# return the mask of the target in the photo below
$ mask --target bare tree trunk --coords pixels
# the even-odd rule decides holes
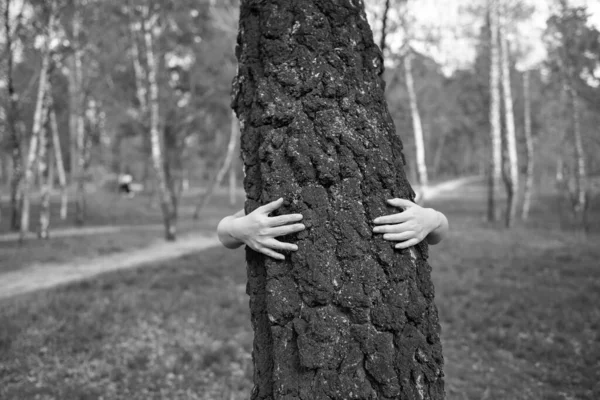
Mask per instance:
[[[499,29],[501,68],[503,96],[505,116],[506,150],[508,166],[508,170],[505,176],[505,184],[507,192],[507,206],[505,224],[507,227],[511,227],[516,217],[519,182],[519,176],[514,115],[510,73],[509,56],[510,58],[508,41],[502,24],[500,24]]]
[[[50,210],[51,180],[52,176],[50,172],[51,154],[52,150],[47,123],[44,123],[40,132],[39,144],[38,161],[39,174],[40,178],[40,205],[39,222],[37,234],[39,239],[49,239],[50,214]],[[48,92],[46,95],[46,106],[44,110],[44,122],[47,122],[48,116],[48,106],[50,102],[48,98],[52,95],[48,83]]]
[[[530,76],[530,71],[526,70],[523,74],[524,116],[524,132],[526,144],[526,158],[527,162],[526,167],[526,174],[524,192],[524,198],[522,212],[521,216],[523,220],[527,220],[529,216],[533,188],[534,176],[533,170],[534,168],[534,148],[532,132],[531,109]]]
[[[382,55],[385,55],[386,39],[387,34],[387,30],[388,16],[390,8],[390,0],[386,0],[385,3],[382,19],[382,25],[380,43],[380,48]]]
[[[572,112],[573,135],[576,165],[575,172],[575,182],[576,186],[575,195],[574,210],[582,216],[584,215],[587,207],[587,178],[585,154],[581,133],[580,112],[579,103],[576,92],[570,83],[567,88]]]
[[[490,121],[491,153],[489,169],[487,217],[488,221],[492,222],[497,220],[497,215],[495,197],[496,191],[499,186],[502,173],[501,117],[500,114],[500,66],[499,43],[499,17],[498,0],[488,0],[488,8],[490,23],[490,114]]]
[[[74,158],[76,163],[75,174],[76,179],[75,198],[75,224],[80,225],[84,224],[86,203],[85,194],[86,166],[86,139],[84,115],[84,104],[85,96],[83,92],[83,52],[81,38],[81,11],[80,13],[81,4],[76,1],[74,8],[73,22],[73,43],[74,49],[73,76],[75,87],[74,93],[75,99],[74,115],[76,153]]]
[[[159,97],[157,81],[157,70],[153,48],[153,23],[149,23],[150,13],[146,8],[142,21],[142,28],[146,52],[147,71],[149,91],[150,130],[152,157],[154,167],[158,183],[162,211],[165,229],[165,238],[168,240],[176,240],[176,235],[175,206],[172,202],[172,188],[167,180],[165,172],[165,161],[163,152],[164,140],[163,134],[159,127]]]
[[[215,177],[213,182],[197,206],[193,215],[194,220],[198,218],[201,211],[206,207],[215,191],[217,190],[227,172],[231,169],[234,157],[239,134],[239,127],[237,118],[234,113],[232,115],[230,137],[225,158],[221,167]]]
[[[382,55],[367,22],[362,1],[315,0],[269,1],[241,0],[237,57],[240,65],[234,85],[233,106],[241,122],[241,146],[245,167],[246,213],[282,196],[286,200],[276,214],[303,213],[306,230],[290,238],[300,248],[282,260],[275,260],[247,248],[246,254],[253,337],[254,388],[250,400],[294,399],[363,399],[442,400],[444,396],[441,344],[426,244],[400,251],[371,231],[373,218],[392,212],[384,200],[393,197],[414,199],[414,194],[405,176],[401,139],[395,132],[384,94]],[[309,47],[299,44],[307,37],[314,37]],[[330,56],[339,57],[340,63],[329,63]],[[292,82],[280,79],[287,76],[298,77]],[[266,41],[263,27],[269,27],[269,37]]]
[[[10,147],[12,162],[12,172],[10,185],[11,225],[12,230],[18,230],[20,225],[22,197],[20,188],[23,175],[21,139],[17,125],[18,113],[18,96],[15,90],[13,76],[14,60],[11,23],[10,11],[11,1],[6,0],[4,12],[4,26],[6,45],[6,49],[7,77],[8,106],[6,110],[7,129],[10,142]]]
[[[61,197],[60,216],[61,220],[66,220],[67,218],[68,197],[67,180],[59,134],[54,104],[52,97],[50,95],[50,101],[49,105],[50,111],[49,115],[50,121],[50,128],[52,136],[52,147],[54,154],[54,161],[56,165],[56,169],[61,190]]]
[[[48,23],[47,32],[44,45],[42,52],[42,63],[39,81],[38,92],[30,141],[26,163],[23,184],[23,199],[20,228],[20,239],[24,239],[29,230],[30,216],[30,189],[32,182],[34,173],[33,169],[36,161],[41,132],[43,128],[45,115],[46,96],[48,85],[48,73],[50,62],[50,51],[49,44],[51,37],[51,28],[54,24],[54,13],[52,10]]]
[[[417,172],[418,182],[422,191],[428,186],[428,177],[425,154],[425,149],[422,125],[420,116],[412,71],[412,62],[413,54],[410,48],[404,58],[405,76],[411,112],[411,116],[415,141]]]

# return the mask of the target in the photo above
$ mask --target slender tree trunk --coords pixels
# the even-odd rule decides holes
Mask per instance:
[[[404,58],[405,76],[411,112],[411,116],[415,141],[416,158],[418,183],[423,191],[428,186],[428,177],[425,154],[425,149],[422,125],[419,111],[412,70],[412,61],[413,55],[410,48]]]
[[[499,19],[498,0],[488,0],[488,8],[490,23],[490,104],[489,117],[490,121],[491,153],[489,169],[487,219],[492,222],[497,220],[497,215],[495,197],[496,191],[499,186],[502,172],[501,118],[500,115],[500,66],[499,43]]]
[[[505,116],[506,152],[507,156],[508,170],[505,176],[505,184],[507,192],[507,206],[505,224],[508,227],[512,226],[516,216],[519,184],[519,176],[514,115],[510,73],[509,56],[510,58],[508,41],[501,23],[499,37],[501,45],[500,52],[501,64],[502,86]]]
[[[227,172],[231,170],[232,164],[235,157],[235,152],[239,135],[239,129],[237,117],[232,114],[230,137],[225,157],[222,165],[215,177],[213,182],[197,206],[193,216],[195,220],[198,218],[201,211],[206,207],[215,191],[219,188]]]
[[[75,198],[75,224],[80,225],[84,224],[86,202],[85,195],[86,165],[86,139],[84,113],[85,113],[83,106],[85,102],[85,96],[83,92],[83,52],[81,39],[80,35],[81,31],[81,2],[76,1],[74,8],[73,23],[73,41],[74,51],[73,70],[75,105],[74,110],[75,146],[76,153],[74,158],[76,163],[75,174],[76,179]]]
[[[51,36],[51,28],[54,24],[54,13],[51,12],[47,30],[48,30],[42,52],[42,64],[38,87],[38,92],[30,141],[23,182],[23,197],[20,228],[20,239],[24,239],[29,230],[30,220],[30,188],[34,177],[34,173],[33,169],[36,161],[41,132],[43,128],[45,116],[45,100],[48,84],[48,73],[50,62],[50,53],[49,44]]]
[[[526,158],[527,162],[526,167],[526,174],[524,190],[524,199],[521,217],[524,220],[528,220],[533,189],[534,175],[533,171],[534,167],[534,148],[532,132],[531,109],[530,76],[530,71],[523,71],[524,119],[524,130],[526,145]]]
[[[583,216],[587,206],[586,202],[587,198],[587,179],[585,153],[581,134],[580,111],[579,103],[576,92],[571,83],[567,88],[571,107],[573,139],[574,145],[576,166],[575,169],[575,184],[576,188],[575,193],[575,202],[574,208],[575,212],[579,213]]]
[[[68,199],[67,180],[59,134],[54,104],[52,97],[50,95],[50,101],[49,105],[50,111],[49,116],[50,128],[52,136],[52,147],[54,154],[54,161],[56,165],[56,169],[61,192],[61,197],[60,216],[61,220],[67,220],[68,204]]]
[[[52,174],[50,173],[51,165],[50,167],[52,150],[51,145],[52,142],[49,137],[48,124],[45,123],[40,132],[38,162],[40,180],[40,204],[39,223],[37,233],[39,239],[49,239],[50,214],[50,207],[51,185]],[[47,122],[48,116],[48,107],[45,107],[44,112],[45,117],[44,122]],[[46,97],[49,98],[51,95],[49,85]],[[45,104],[49,106],[49,100],[47,99]]]
[[[234,84],[233,105],[239,118],[242,132],[241,144],[246,173],[244,184],[247,194],[246,213],[282,196],[286,201],[276,214],[303,213],[306,230],[290,238],[300,248],[281,262],[246,248],[251,317],[254,334],[254,387],[250,399],[374,399],[444,399],[441,344],[426,244],[400,251],[371,231],[373,218],[392,212],[385,199],[396,197],[415,199],[404,172],[402,145],[385,102],[382,56],[367,22],[362,1],[342,0],[297,0],[293,2],[262,2],[242,0],[237,54],[240,67]]]
[[[5,52],[7,72],[6,81],[7,79],[8,105],[6,112],[7,129],[10,142],[10,149],[12,161],[12,172],[10,186],[11,222],[11,227],[14,231],[19,229],[21,215],[20,211],[22,202],[20,189],[23,173],[21,143],[21,136],[17,127],[18,111],[18,96],[15,90],[13,76],[14,58],[13,49],[10,10],[11,4],[11,0],[6,0],[4,12],[4,27],[6,44],[6,48]]]
[[[385,55],[386,40],[387,34],[387,30],[388,16],[390,8],[390,0],[386,0],[385,2],[383,14],[382,19],[382,25],[380,43],[380,47],[382,55]]]
[[[176,240],[176,233],[175,206],[172,202],[172,189],[166,177],[163,151],[164,139],[162,132],[159,127],[159,97],[157,81],[157,70],[153,48],[153,36],[152,32],[153,26],[145,26],[149,19],[149,9],[143,18],[142,23],[142,27],[146,52],[147,71],[149,91],[150,133],[151,140],[152,158],[157,180],[165,229],[165,238],[168,240]]]

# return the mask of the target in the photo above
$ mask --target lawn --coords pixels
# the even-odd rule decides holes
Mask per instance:
[[[100,276],[93,280],[52,290],[21,296],[0,302],[0,399],[8,399],[248,399],[252,380],[251,350],[252,332],[249,321],[243,252],[216,248],[161,265]],[[447,399],[536,400],[600,398],[600,254],[600,238],[596,233],[585,237],[572,230],[559,230],[545,203],[535,206],[532,223],[509,230],[489,226],[482,221],[482,204],[444,198],[433,205],[448,214],[453,229],[447,240],[430,250],[446,361],[445,367]]]

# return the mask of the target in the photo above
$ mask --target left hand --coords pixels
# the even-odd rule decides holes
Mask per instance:
[[[429,208],[424,208],[408,200],[396,198],[386,201],[393,206],[405,210],[399,213],[376,218],[373,222],[378,225],[373,230],[374,233],[383,233],[383,239],[395,242],[399,242],[394,247],[398,249],[404,249],[416,245],[426,238],[429,234],[440,226],[440,219],[436,210]]]

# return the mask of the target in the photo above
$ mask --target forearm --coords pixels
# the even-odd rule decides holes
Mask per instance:
[[[233,249],[237,248],[244,244],[244,242],[238,239],[232,234],[234,221],[239,217],[244,215],[243,210],[233,215],[229,216],[222,219],[218,225],[217,230],[218,237],[221,242],[226,248]]]
[[[449,228],[448,220],[443,213],[436,211],[432,209],[436,214],[437,226],[427,235],[426,240],[429,245],[434,245],[442,241],[446,236],[448,232]]]

